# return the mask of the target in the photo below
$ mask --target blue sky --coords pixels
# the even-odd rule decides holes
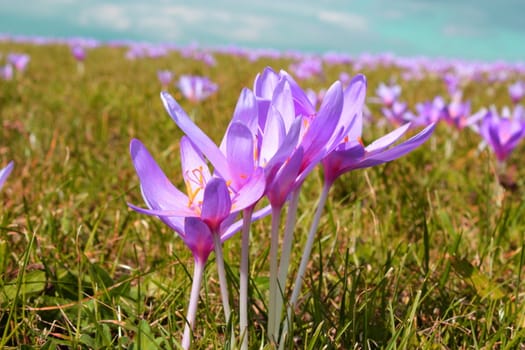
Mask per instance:
[[[106,1],[96,0],[50,0],[26,1],[0,0],[0,33],[62,37],[91,37],[103,40],[122,39],[141,41],[185,44],[197,42],[204,46],[218,46],[234,44],[244,47],[315,52],[337,51],[353,54],[390,52],[403,56],[421,55],[464,58],[468,59],[525,61],[525,19],[525,0],[438,0],[360,0],[262,0],[244,1],[222,0],[196,0],[189,2],[166,0],[139,1],[135,0]]]

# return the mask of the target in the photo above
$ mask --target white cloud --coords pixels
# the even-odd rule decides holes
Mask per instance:
[[[148,33],[153,33],[157,39],[164,41],[178,41],[184,37],[182,28],[178,22],[169,17],[147,16],[143,16],[137,20],[135,27],[138,31]]]
[[[88,26],[94,24],[108,28],[110,28],[121,31],[128,30],[132,25],[132,19],[125,6],[120,6],[112,4],[102,4],[91,7],[81,14],[78,19],[79,23]]]
[[[25,1],[0,0],[0,7],[4,11],[15,14],[18,16],[22,15],[35,15],[39,17],[55,17],[58,13],[62,13],[75,5],[75,0],[55,0],[35,1],[33,2]]]
[[[185,22],[189,22],[189,23],[202,21],[206,16],[205,11],[195,8],[184,6],[167,6],[162,8],[160,12],[161,16],[168,16],[174,20],[181,20]]]
[[[209,33],[211,37],[221,38],[224,42],[247,41],[259,40],[272,24],[273,19],[266,15],[256,15],[242,11],[234,12],[228,12],[220,9],[210,8],[198,8],[180,5],[172,6],[138,6],[128,9],[135,19],[133,26],[135,30],[139,30],[143,33],[154,33],[157,39],[165,41],[175,41],[187,39],[188,33],[195,31],[202,33]]]
[[[234,41],[238,40],[239,41],[255,41],[261,38],[261,31],[253,28],[239,28],[229,32],[230,37]]]
[[[480,36],[482,35],[481,31],[477,30],[476,28],[464,26],[456,24],[452,24],[448,23],[450,24],[444,24],[446,25],[442,28],[442,32],[445,36],[452,37],[469,37]]]
[[[404,18],[406,14],[401,10],[397,9],[387,9],[383,11],[382,10],[381,14],[384,18],[393,20],[397,20],[402,19]]]
[[[368,22],[366,18],[362,16],[356,14],[350,13],[345,13],[330,11],[319,11],[318,17],[322,22],[329,23],[336,25],[342,28],[347,30],[364,31],[368,30]]]
[[[245,14],[237,14],[237,18],[233,18],[232,25],[233,29],[227,33],[225,33],[225,39],[229,39],[243,41],[255,41],[261,39],[268,30],[274,26],[272,19],[266,16],[261,16]]]
[[[189,23],[194,23],[201,22],[205,23],[211,21],[228,22],[235,21],[234,13],[216,8],[207,7],[203,8],[194,7],[179,5],[174,6],[168,6],[159,8],[159,15],[164,16],[169,16],[173,20],[180,20]]]

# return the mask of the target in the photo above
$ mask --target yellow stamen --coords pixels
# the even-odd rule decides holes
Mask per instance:
[[[190,173],[192,175],[186,176],[185,182],[186,188],[188,195],[189,200],[188,207],[192,207],[194,201],[199,193],[205,186],[205,180],[203,174],[203,169],[201,165],[197,168],[187,172],[186,174]],[[195,185],[195,190],[194,188]]]

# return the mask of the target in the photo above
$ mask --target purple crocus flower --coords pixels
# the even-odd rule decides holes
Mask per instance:
[[[0,190],[3,186],[3,185],[8,177],[12,171],[14,166],[14,162],[12,161],[10,162],[9,162],[7,166],[0,170]]]
[[[521,81],[518,81],[513,84],[511,84],[508,88],[509,94],[514,104],[518,104],[525,94],[525,83]]]
[[[444,81],[447,88],[447,90],[450,95],[454,95],[458,90],[460,82],[460,78],[456,74],[449,72],[444,75],[443,80]]]
[[[134,44],[129,47],[129,48],[125,55],[126,59],[131,60],[142,58],[145,56],[145,49],[142,45],[138,44]]]
[[[178,234],[192,251],[195,258],[200,261],[206,261],[213,248],[211,236],[204,240],[202,244],[195,243],[195,238],[187,236],[184,230],[184,217],[198,217],[209,226],[211,232],[219,235],[222,242],[234,235],[230,227],[237,213],[259,199],[265,190],[261,172],[246,185],[246,191],[231,191],[223,178],[212,176],[201,152],[197,150],[188,137],[183,137],[180,144],[181,154],[182,171],[187,191],[186,195],[173,186],[142,143],[138,140],[132,140],[130,146],[130,152],[138,176],[140,180],[142,195],[149,209],[140,208],[130,203],[130,207],[141,213],[157,216]],[[192,249],[193,245],[199,249]]]
[[[299,192],[305,178],[317,164],[341,142],[355,120],[356,116],[364,102],[365,78],[360,75],[355,77],[344,91],[340,82],[335,82],[326,92],[318,111],[312,104],[306,94],[286,72],[277,73],[267,67],[256,79],[254,88],[259,108],[259,130],[266,130],[257,138],[262,140],[260,148],[260,160],[264,166],[267,180],[266,193],[272,208],[272,225],[270,255],[270,285],[268,337],[276,340],[279,332],[282,301],[278,288],[285,285],[290,256],[292,237]],[[277,262],[278,231],[281,211],[286,201],[290,201],[281,251],[281,258],[278,267]],[[280,146],[275,140],[283,140]],[[272,154],[271,161],[266,161]]]
[[[157,216],[180,235],[195,257],[195,271],[185,331],[182,344],[184,349],[188,349],[190,344],[190,331],[193,327],[198,299],[199,287],[205,262],[212,250],[215,250],[217,266],[226,321],[230,319],[230,310],[227,285],[221,246],[224,241],[232,236],[242,226],[233,222],[238,213],[246,209],[250,211],[265,192],[265,179],[263,169],[254,165],[254,146],[253,137],[248,127],[238,122],[233,122],[228,129],[221,148],[217,147],[210,138],[195,125],[184,111],[170,95],[163,91],[161,97],[165,107],[172,118],[185,133],[180,145],[183,174],[188,194],[184,195],[173,186],[138,139],[131,142],[131,154],[141,182],[142,193],[149,209],[143,209],[130,205],[133,209],[146,214]],[[241,94],[241,101],[238,105],[234,119],[240,119],[239,115],[256,111],[255,103],[250,103],[249,94],[243,99]],[[248,223],[267,214],[267,209],[249,216]],[[213,176],[209,171],[205,155],[215,167]]]
[[[396,101],[389,107],[383,107],[382,110],[383,115],[389,120],[389,122],[396,126],[399,126],[406,123],[408,116],[408,107],[406,103],[398,101]]]
[[[451,102],[443,108],[442,118],[444,121],[460,130],[476,121],[476,119],[472,119],[470,115],[470,101],[463,102],[461,92],[456,92],[453,97]]]
[[[397,100],[401,93],[401,87],[398,85],[385,85],[384,83],[380,83],[379,87],[376,89],[376,93],[380,100],[383,105],[387,107],[391,107],[393,103]]]
[[[360,137],[360,132],[357,127],[352,129],[343,143],[321,161],[325,174],[326,184],[332,184],[335,179],[344,173],[357,169],[369,167],[381,164],[401,157],[416,148],[427,140],[433,132],[436,124],[432,123],[420,132],[408,140],[395,146],[391,147],[395,142],[405,134],[410,127],[410,123],[407,123],[373,142],[367,146],[364,146]]]
[[[217,84],[213,83],[209,78],[205,77],[189,75],[181,75],[177,85],[183,95],[189,100],[194,103],[202,100],[207,98],[218,90]]]
[[[290,66],[290,69],[297,78],[302,80],[311,78],[315,76],[320,76],[323,72],[322,60],[318,58],[312,57],[308,57],[310,58],[305,58],[301,61]]]
[[[493,109],[486,111],[478,129],[480,134],[493,150],[499,162],[504,162],[525,135],[525,123],[522,118],[508,117],[502,117]]]
[[[165,90],[172,82],[174,76],[172,71],[167,70],[158,70],[157,73],[157,77],[159,81],[162,85]]]
[[[416,105],[417,116],[412,116],[409,120],[413,127],[422,126],[426,126],[430,124],[438,122],[443,116],[444,110],[446,105],[444,100],[441,96],[437,96],[431,101],[426,101]]]
[[[363,85],[364,77],[359,76],[344,92],[340,83],[336,82],[328,89],[318,112],[312,105],[305,93],[286,72],[275,73],[272,69],[267,69],[256,78],[254,92],[244,88],[237,104],[232,121],[219,148],[194,124],[173,98],[166,93],[161,94],[166,109],[177,124],[214,166],[216,173],[227,180],[233,191],[248,187],[245,180],[252,178],[259,170],[264,177],[266,194],[272,206],[272,222],[279,222],[280,211],[292,192],[299,188],[307,174],[319,163],[320,159],[340,143],[356,114],[351,104],[346,104],[346,99],[356,95],[356,86]],[[278,225],[272,224],[271,276],[276,276],[276,236]],[[278,295],[271,292],[274,302]],[[276,283],[275,278],[271,278],[272,284]],[[364,100],[364,93],[362,98],[361,105]]]
[[[317,165],[326,152],[330,151],[343,138],[342,131],[347,127],[351,119],[343,118],[342,113],[345,96],[341,84],[337,81],[326,92],[318,112],[314,107],[306,94],[293,79],[284,71],[277,73],[270,69],[265,69],[255,80],[255,93],[259,110],[259,129],[267,131],[259,134],[257,139],[262,140],[259,153],[262,164],[266,164],[267,182],[267,194],[272,204],[277,207],[282,206],[288,195],[296,186],[300,185],[309,172]],[[291,181],[290,186],[282,186],[283,180],[275,181],[274,175],[286,175],[287,179]],[[286,147],[278,146],[287,136],[295,141],[285,143]],[[359,75],[350,86],[360,83],[365,79]],[[277,161],[268,161],[271,155],[276,155]],[[284,150],[293,152],[285,154]]]
[[[185,57],[190,57],[194,59],[195,60],[201,61],[206,64],[206,65],[211,67],[216,65],[217,64],[215,59],[213,55],[207,52],[197,51],[193,51],[190,55]]]
[[[75,45],[71,47],[71,52],[73,56],[78,62],[82,62],[84,61],[86,57],[86,53],[85,48],[79,45]]]
[[[26,54],[12,53],[7,56],[8,61],[20,72],[23,72],[26,68],[26,67],[30,60],[30,56]]]
[[[342,113],[352,120],[343,132],[344,137],[338,145],[321,160],[325,176],[325,181],[314,217],[310,228],[291,296],[289,301],[288,318],[290,318],[294,306],[298,299],[312,247],[322,211],[330,189],[335,180],[341,175],[352,170],[374,166],[396,159],[410,152],[428,139],[435,128],[435,124],[431,124],[419,133],[403,143],[391,147],[410,127],[409,123],[382,137],[365,147],[361,140],[363,122],[364,90],[361,84],[356,84],[347,92],[350,97],[346,98]],[[287,333],[287,322],[285,324],[279,340],[283,341]]]
[[[259,129],[253,129],[253,133],[258,133],[257,139],[261,166],[265,166],[267,174],[267,193],[271,198],[272,187],[269,183],[273,183],[272,176],[282,170],[270,167],[277,164],[284,167],[295,167],[295,163],[291,161],[282,162],[287,159],[300,162],[294,185],[289,188],[290,193],[295,186],[299,185],[324,156],[332,150],[341,142],[353,119],[364,103],[364,94],[366,83],[364,76],[360,75],[354,77],[344,92],[339,82],[334,83],[325,93],[318,112],[306,94],[292,78],[285,72],[276,73],[268,67],[255,80],[254,89],[257,102],[259,119],[257,124]],[[286,193],[277,190],[278,195],[273,198],[279,198],[279,202],[286,199]],[[268,160],[274,155],[280,160],[276,162]],[[292,141],[283,142],[288,136]],[[291,171],[287,176],[293,176]],[[294,157],[301,158],[300,161]],[[286,186],[278,187],[282,189]]]
[[[11,64],[7,63],[5,66],[1,67],[0,68],[0,78],[4,80],[12,80],[14,75],[13,68]]]
[[[339,79],[343,85],[346,85],[350,83],[352,79],[352,77],[346,72],[341,72],[339,75]]]
[[[147,45],[145,49],[145,54],[150,58],[159,58],[168,55],[168,51],[166,47],[160,46],[155,46]]]

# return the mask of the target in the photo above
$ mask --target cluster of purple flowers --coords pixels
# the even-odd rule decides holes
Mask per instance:
[[[209,52],[205,50],[199,49],[196,43],[188,46],[181,49],[181,55],[186,58],[190,58],[196,61],[200,61],[204,63],[208,66],[214,66],[217,64],[214,56]]]
[[[218,90],[218,85],[210,80],[208,77],[192,75],[181,75],[178,81],[177,86],[185,98],[186,98],[192,102],[195,103],[207,98],[213,94]]]
[[[306,57],[298,62],[291,65],[290,70],[297,78],[302,80],[307,79],[318,76],[321,76],[323,72],[323,63],[320,58],[312,57]]]
[[[26,54],[20,53],[9,53],[6,58],[6,62],[4,66],[0,66],[0,79],[5,80],[12,80],[14,77],[15,71],[20,74],[25,71],[30,60],[30,56]]]
[[[180,75],[176,85],[183,96],[190,101],[194,103],[204,100],[214,94],[218,89],[218,85],[210,80],[209,77],[193,75]],[[173,80],[174,78],[174,73],[169,70],[159,70],[157,73],[157,77],[163,88],[166,90]]]
[[[399,100],[401,93],[401,88],[398,84],[389,86],[381,83],[376,91],[377,99],[382,105],[382,112],[388,121],[395,125],[399,125],[409,122],[414,126],[422,126],[443,121],[459,130],[469,127],[480,135],[483,139],[482,143],[489,145],[500,163],[504,162],[525,135],[525,113],[523,107],[519,104],[525,93],[525,83],[518,81],[508,86],[509,97],[514,105],[511,113],[510,108],[504,108],[501,114],[494,107],[482,109],[472,115],[470,101],[463,101],[462,92],[459,88],[460,80],[457,76],[449,73],[445,76],[444,81],[451,96],[448,102],[440,96],[436,96],[433,100],[422,102],[415,105],[415,113],[410,111],[407,104]]]
[[[161,93],[162,102],[169,115],[185,134],[180,141],[181,172],[185,185],[185,193],[173,185],[141,141],[134,139],[130,145],[131,158],[140,181],[141,192],[147,208],[129,205],[138,212],[157,217],[175,232],[190,250],[194,258],[194,275],[182,345],[185,349],[189,348],[196,316],[200,286],[204,269],[210,255],[215,253],[225,319],[228,323],[231,318],[230,298],[221,246],[239,231],[242,243],[240,268],[239,323],[242,350],[248,347],[248,286],[250,227],[253,221],[271,214],[269,265],[268,340],[282,346],[287,336],[289,322],[283,322],[283,305],[287,306],[285,316],[289,321],[298,298],[320,218],[331,187],[338,177],[350,171],[377,165],[399,158],[425,142],[431,135],[437,123],[444,122],[459,130],[469,128],[477,132],[494,152],[497,160],[502,164],[525,136],[525,112],[520,104],[525,94],[525,82],[512,80],[514,73],[525,74],[525,64],[469,62],[420,58],[400,58],[390,54],[353,57],[344,54],[332,53],[317,57],[294,52],[281,53],[274,50],[247,50],[235,47],[226,47],[216,51],[256,60],[262,57],[293,59],[295,63],[289,67],[296,78],[305,79],[323,77],[323,65],[348,64],[355,71],[380,67],[395,67],[401,70],[400,77],[406,81],[432,76],[445,84],[449,97],[438,96],[416,104],[413,110],[401,100],[402,87],[397,84],[379,84],[374,101],[380,104],[382,113],[396,129],[368,145],[363,144],[361,136],[368,110],[365,102],[367,81],[363,75],[351,76],[345,72],[329,87],[319,91],[305,90],[285,71],[277,72],[268,68],[256,76],[252,89],[243,89],[221,143],[217,145],[193,122],[173,97],[166,92]],[[287,281],[299,195],[304,182],[316,167],[323,168],[324,180],[318,206],[312,221],[298,271],[292,284]],[[467,82],[506,82],[512,107],[499,111],[494,107],[483,109],[472,115],[470,101],[464,100],[462,92]],[[126,59],[160,58],[173,51],[211,66],[217,64],[211,51],[202,50],[195,46],[183,47],[123,42],[109,44],[127,48]],[[218,86],[207,77],[181,74],[175,84],[186,99],[195,103],[217,92]],[[6,64],[0,67],[0,79],[13,79],[15,73],[24,71],[30,59],[26,54],[12,53],[6,56]],[[80,67],[86,56],[86,49],[98,46],[99,42],[87,40],[65,40]],[[158,71],[158,78],[165,91],[175,78],[171,70]],[[13,169],[12,161],[0,173],[0,189]],[[43,38],[13,38],[17,41],[44,44],[51,42]],[[404,142],[397,143],[410,129],[424,128]],[[284,211],[287,215],[281,229],[281,216]],[[289,296],[286,304],[282,298]]]
[[[185,134],[180,143],[182,171],[186,186],[186,194],[178,190],[169,180],[140,141],[132,139],[130,147],[131,156],[140,181],[142,195],[148,208],[142,208],[129,204],[136,211],[158,217],[179,235],[193,254],[195,262],[194,279],[188,310],[187,323],[182,343],[184,348],[189,348],[191,330],[194,326],[198,296],[204,266],[211,252],[215,251],[226,321],[230,319],[231,312],[222,255],[222,244],[240,230],[242,240],[240,290],[240,329],[242,348],[247,348],[247,306],[249,230],[253,220],[271,213],[272,219],[270,257],[270,277],[268,339],[275,343],[282,343],[288,328],[280,328],[283,303],[280,291],[285,289],[299,194],[304,181],[316,166],[323,166],[325,182],[316,218],[312,225],[289,305],[293,305],[297,300],[319,219],[331,186],[339,176],[349,171],[381,164],[397,158],[409,152],[427,140],[434,128],[433,123],[408,140],[394,146],[392,145],[409,130],[410,124],[406,124],[367,146],[361,141],[366,85],[365,77],[357,74],[345,88],[338,80],[328,88],[318,110],[305,92],[288,73],[267,68],[255,78],[253,90],[246,88],[241,92],[231,121],[220,144],[216,145],[188,116],[175,100],[165,91],[160,96],[169,115]],[[287,204],[288,208],[280,260],[278,256],[281,212]],[[268,207],[256,209],[263,196],[270,202]]]

